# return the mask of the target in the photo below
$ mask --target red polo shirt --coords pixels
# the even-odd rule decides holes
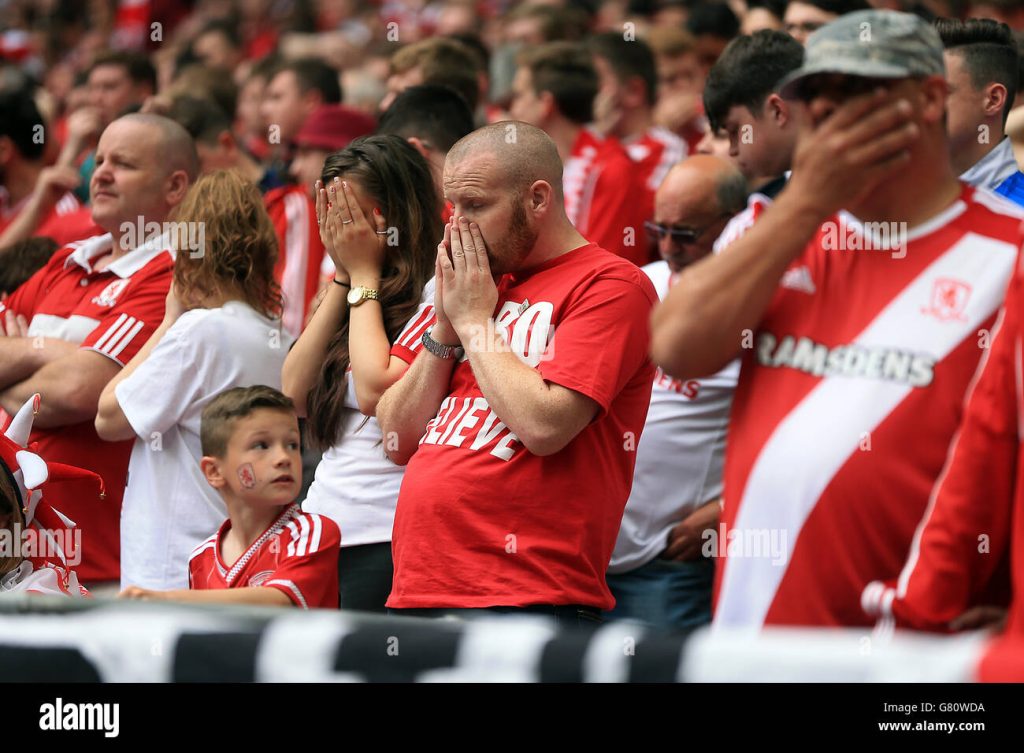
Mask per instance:
[[[0,308],[22,314],[29,322],[28,335],[67,340],[106,356],[123,366],[138,352],[163,319],[166,296],[172,280],[173,257],[161,238],[144,244],[97,273],[91,264],[110,251],[112,240],[109,234],[74,243],[55,253],[50,262],[14,292]],[[63,482],[51,491],[44,485],[44,496],[81,529],[81,564],[74,567],[83,581],[112,580],[119,579],[119,532],[120,510],[133,440],[112,443],[99,440],[92,420],[77,424],[33,431],[29,442],[37,443],[36,451],[49,462],[67,463],[94,471],[104,479],[107,497],[100,499],[94,482]],[[73,550],[66,553],[70,563],[79,553]],[[3,426],[11,419],[0,409]]]

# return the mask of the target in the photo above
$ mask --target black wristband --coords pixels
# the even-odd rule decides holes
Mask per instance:
[[[340,281],[336,278],[333,279],[334,284],[335,284],[351,289],[351,287],[350,283],[348,283]]]

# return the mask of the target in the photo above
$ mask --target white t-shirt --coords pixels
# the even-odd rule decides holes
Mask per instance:
[[[351,369],[346,378],[345,410],[339,442],[325,452],[315,472],[315,478],[302,505],[303,512],[325,515],[338,524],[342,534],[342,547],[388,542],[391,538],[398,495],[404,474],[404,467],[395,465],[386,455],[379,425],[375,418],[365,416],[359,411]],[[421,334],[433,321],[434,280],[430,279],[424,288],[419,307],[395,342],[408,343],[403,350],[408,353],[419,352]]]
[[[649,562],[665,549],[670,529],[696,509],[721,495],[726,432],[730,407],[739,371],[739,361],[734,361],[716,374],[702,379],[678,380],[667,375],[659,368],[656,372],[648,415],[638,447],[633,484],[608,570],[612,574],[631,571]],[[643,267],[663,301],[669,289],[671,273],[666,262],[660,261]]]
[[[228,515],[220,494],[207,483],[201,471],[200,420],[202,410],[217,394],[234,387],[261,384],[281,389],[281,370],[292,339],[276,321],[263,317],[245,303],[232,301],[217,309],[198,309],[186,312],[172,326],[137,370],[114,389],[122,410],[137,436],[132,452],[121,516],[121,584],[154,589],[188,588],[188,558],[193,549],[215,532]]]

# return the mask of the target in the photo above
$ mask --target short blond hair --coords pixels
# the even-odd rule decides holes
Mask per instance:
[[[270,409],[295,414],[293,401],[278,390],[264,385],[256,385],[247,387],[238,387],[227,390],[216,396],[202,411],[200,432],[201,450],[204,456],[223,458],[226,454],[228,446],[238,420],[250,416],[258,409]]]
[[[650,30],[646,37],[646,41],[656,56],[673,58],[695,52],[696,44],[693,35],[684,29],[673,27],[657,27]]]
[[[445,85],[455,90],[464,97],[472,110],[476,108],[480,95],[478,80],[478,74],[483,68],[483,63],[476,51],[456,40],[440,37],[432,37],[401,48],[390,58],[390,69],[392,74],[401,74],[418,67],[422,71],[423,83]]]

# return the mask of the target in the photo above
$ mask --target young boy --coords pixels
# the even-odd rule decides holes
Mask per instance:
[[[327,517],[304,513],[294,501],[301,488],[301,463],[298,424],[291,399],[269,386],[232,388],[220,394],[203,410],[201,422],[202,470],[207,482],[221,494],[230,516],[215,534],[194,550],[189,561],[189,590],[155,591],[132,586],[120,593],[123,598],[160,599],[262,605],[337,608],[340,535],[337,525]]]

